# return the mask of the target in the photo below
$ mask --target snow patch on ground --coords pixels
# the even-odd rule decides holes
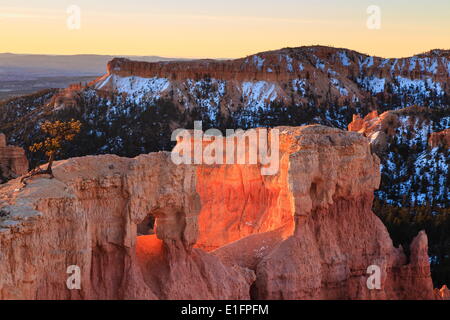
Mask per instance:
[[[410,60],[410,65],[409,70],[410,72],[414,70],[416,68],[417,62],[417,57],[412,57]]]
[[[258,81],[256,82],[243,82],[241,87],[243,99],[246,101],[246,105],[250,110],[256,111],[260,108],[264,108],[272,102],[276,100],[277,96],[276,88],[276,84],[274,83],[263,81]]]
[[[303,97],[305,96],[306,92],[306,79],[294,79],[293,81],[292,79],[292,84],[294,92],[300,92]]]
[[[325,70],[325,66],[324,62],[322,62],[318,57],[314,57],[316,58],[316,62],[315,66],[316,68],[321,70],[323,71]]]
[[[392,65],[390,70],[392,74],[393,72],[394,74],[397,65],[398,63],[398,59],[395,59],[393,64]]]
[[[338,90],[341,96],[348,96],[348,90],[341,84],[339,80],[335,78],[331,78],[330,81],[334,87]]]
[[[433,60],[432,58],[432,62],[429,65],[427,69],[427,71],[431,73],[436,74],[438,65],[438,61],[435,57]]]
[[[255,66],[256,66],[259,71],[261,71],[264,65],[264,63],[265,59],[256,55],[257,56],[253,56],[253,62]]]
[[[118,92],[120,94],[127,93],[127,99],[130,99],[139,104],[145,99],[155,100],[160,98],[162,93],[170,87],[170,82],[168,79],[155,77],[151,78],[145,78],[134,76],[126,77],[122,77],[115,75],[110,75],[102,82],[95,87],[100,90],[108,86],[114,91]]]
[[[374,60],[372,56],[367,57],[365,60],[359,62],[360,69],[365,68],[363,67],[369,68],[374,65]]]
[[[207,112],[209,117],[214,122],[220,109],[221,100],[226,93],[226,87],[227,83],[223,80],[211,79],[205,79],[196,81],[191,79],[187,79],[185,83],[190,99],[187,97],[183,97],[186,105],[192,104],[192,100],[194,101],[194,105],[201,108]]]
[[[375,77],[371,76],[373,77],[366,77],[362,79],[357,79],[358,84],[360,84],[364,89],[369,91],[373,94],[377,94],[383,92],[384,92],[385,89],[386,79],[382,78]]]
[[[350,60],[347,55],[346,52],[342,52],[344,51],[338,53],[338,54],[340,58],[341,62],[343,66],[350,66],[351,64]]]
[[[449,167],[448,150],[439,150],[439,148],[430,149],[428,143],[428,138],[431,132],[442,130],[449,127],[450,123],[450,117],[443,117],[437,122],[433,122],[428,119],[405,115],[399,116],[400,125],[397,129],[395,140],[396,149],[390,151],[383,160],[382,167],[382,172],[393,180],[398,182],[392,185],[393,190],[397,197],[403,198],[405,195],[409,195],[408,202],[412,202],[418,205],[423,205],[432,200],[443,204],[450,196],[450,190],[448,187],[448,171]],[[382,193],[380,195],[390,202],[400,205],[402,204],[386,198],[386,194]],[[399,149],[403,154],[403,158],[399,156]]]
[[[449,60],[448,62],[446,58],[442,58],[443,60],[444,65],[447,64],[447,70],[449,77],[450,75],[450,62]]]
[[[407,93],[417,98],[419,96],[425,97],[429,97],[433,91],[437,96],[444,96],[444,91],[442,88],[441,83],[435,82],[430,78],[422,79],[413,79],[405,78],[401,76],[397,76],[396,79],[398,83],[398,86],[394,86],[394,92],[399,94],[400,93]]]
[[[293,60],[290,56],[286,55],[285,57],[288,71],[292,73],[294,71],[293,66]]]
[[[379,68],[384,68],[390,61],[390,59],[384,59],[379,66]]]

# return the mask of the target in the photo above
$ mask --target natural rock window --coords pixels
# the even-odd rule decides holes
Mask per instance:
[[[140,236],[144,236],[151,235],[155,234],[155,217],[153,214],[149,214],[137,227],[137,235]]]

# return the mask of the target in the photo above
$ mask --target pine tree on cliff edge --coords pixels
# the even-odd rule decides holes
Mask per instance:
[[[29,149],[32,152],[43,151],[48,159],[47,169],[43,170],[38,167],[22,178],[23,183],[26,179],[39,174],[49,174],[52,179],[53,177],[52,165],[56,157],[62,150],[64,143],[72,141],[81,129],[81,122],[73,119],[68,122],[57,121],[53,122],[47,121],[42,124],[40,128],[43,133],[47,136],[44,141],[33,144]]]

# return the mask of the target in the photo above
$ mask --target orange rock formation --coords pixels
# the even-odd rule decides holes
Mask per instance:
[[[445,285],[440,289],[435,289],[435,294],[437,299],[440,300],[450,300],[450,291],[446,285]]]
[[[54,164],[55,180],[35,176],[24,189],[14,180],[0,187],[0,245],[4,254],[0,255],[0,299],[250,299],[436,299],[430,276],[426,235],[422,231],[411,245],[411,255],[408,260],[401,248],[395,248],[384,225],[371,211],[373,192],[380,183],[379,160],[371,151],[368,140],[361,135],[321,126],[308,126],[298,128],[280,127],[280,170],[275,176],[261,176],[259,165],[174,165],[168,153],[155,153],[128,159],[110,155],[69,159]],[[66,285],[68,265],[79,266],[81,273],[81,290],[69,290]],[[370,290],[367,285],[367,267],[377,265],[381,271],[381,288]],[[137,229],[149,230],[148,235],[138,236]]]
[[[431,134],[428,141],[430,147],[433,148],[437,147],[450,148],[450,129],[447,129],[440,132],[436,132]]]
[[[0,133],[0,183],[2,179],[8,180],[19,176],[25,174],[28,170],[28,161],[26,157],[25,152],[22,148],[13,146],[8,146],[6,142],[6,136]]]
[[[378,116],[378,112],[374,110],[362,118],[358,115],[353,115],[353,120],[348,126],[349,131],[360,133],[369,138],[373,150],[377,153],[381,152],[385,149],[387,141],[387,137],[394,135],[399,125],[398,115],[392,111],[387,111]]]

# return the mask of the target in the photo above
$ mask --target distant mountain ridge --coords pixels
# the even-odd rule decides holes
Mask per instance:
[[[12,72],[18,67],[18,71],[43,74],[44,72],[60,75],[65,75],[68,73],[71,75],[99,75],[104,73],[106,63],[118,56],[110,55],[78,54],[80,55],[55,55],[25,54],[0,53],[0,70]],[[150,62],[163,61],[170,61],[178,59],[167,58],[156,56],[123,56],[124,58],[133,59]],[[1,81],[1,72],[0,79]]]
[[[433,50],[409,58],[387,59],[365,55],[352,50],[318,46],[310,47],[288,48],[255,54],[244,58],[232,60],[202,60],[159,62],[148,62],[134,61],[123,58],[115,58],[108,63],[107,74],[90,84],[90,89],[115,93],[137,103],[167,98],[184,107],[193,108],[200,106],[207,109],[212,113],[221,112],[223,115],[242,108],[256,110],[267,108],[272,102],[299,106],[313,103],[317,105],[334,103],[341,106],[354,106],[368,103],[378,108],[407,107],[415,104],[436,106],[449,104],[450,78],[450,50]]]

